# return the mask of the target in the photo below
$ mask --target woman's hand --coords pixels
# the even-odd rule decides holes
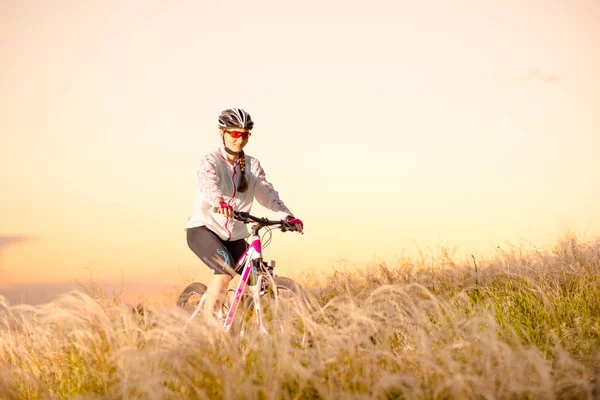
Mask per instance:
[[[233,216],[233,208],[225,202],[224,202],[222,198],[216,198],[214,201],[214,209],[213,207],[214,212],[221,214],[228,218],[232,218]]]
[[[302,234],[303,234],[303,222],[299,219],[292,216],[288,216],[287,218],[286,216],[286,221],[294,226],[294,230]]]

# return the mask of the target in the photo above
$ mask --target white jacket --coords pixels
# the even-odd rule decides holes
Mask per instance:
[[[212,211],[215,199],[221,197],[237,211],[249,212],[255,198],[261,205],[270,210],[276,212],[276,218],[284,219],[292,214],[279,197],[272,184],[266,180],[264,171],[258,160],[245,154],[246,169],[245,173],[248,184],[247,190],[243,193],[237,191],[241,177],[240,163],[231,163],[227,159],[224,147],[214,150],[201,159],[197,174],[198,178],[197,182],[196,195],[191,215],[184,229],[200,226],[206,226],[224,240],[238,240],[249,236],[249,231],[245,224],[225,217]]]

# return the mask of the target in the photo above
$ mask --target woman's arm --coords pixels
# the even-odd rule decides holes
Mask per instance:
[[[252,171],[256,178],[254,188],[254,196],[261,205],[272,211],[277,212],[282,219],[293,215],[283,202],[279,197],[278,193],[270,182],[266,180],[265,173],[258,160],[254,159],[253,162]]]
[[[219,187],[219,177],[216,172],[215,162],[210,161],[208,157],[203,157],[200,163],[197,173],[198,182],[197,180],[198,187],[203,196],[205,201],[213,205],[216,203],[218,206],[219,201],[223,201],[223,196],[220,188]]]

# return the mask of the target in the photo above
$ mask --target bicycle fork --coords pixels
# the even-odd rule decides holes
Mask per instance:
[[[254,281],[249,286],[250,291],[253,299],[254,313],[254,317],[255,321],[250,321],[257,324],[260,332],[266,334],[267,332],[264,326],[263,315],[261,307],[261,302],[260,295],[262,275],[257,278],[254,276]]]

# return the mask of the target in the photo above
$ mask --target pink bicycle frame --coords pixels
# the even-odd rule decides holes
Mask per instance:
[[[260,237],[257,235],[252,237],[252,242],[238,261],[238,266],[244,261],[244,267],[241,274],[241,278],[236,290],[226,318],[224,323],[224,327],[226,331],[230,330],[236,312],[242,297],[245,288],[247,284],[251,273],[254,275],[254,282],[253,293],[257,322],[260,329],[263,329],[262,318],[260,314],[260,308],[258,298],[258,292],[260,289],[258,286],[256,272],[254,268],[253,260],[258,259],[262,257],[261,248]]]

